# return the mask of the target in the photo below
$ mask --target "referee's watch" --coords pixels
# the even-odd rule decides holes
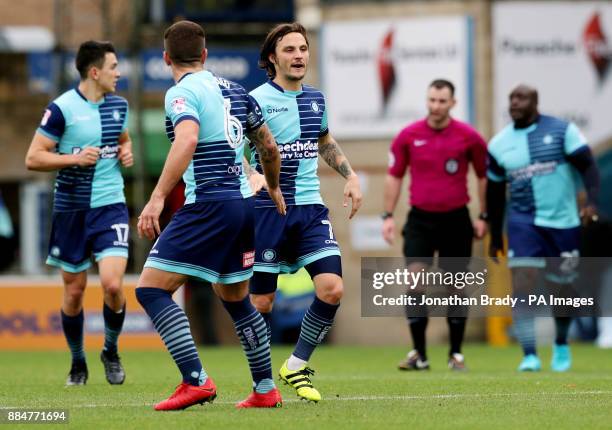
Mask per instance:
[[[481,212],[478,217],[481,220],[488,222],[489,220],[489,214],[486,212]]]
[[[384,220],[388,219],[393,217],[393,213],[391,212],[385,211],[381,214],[381,218]]]

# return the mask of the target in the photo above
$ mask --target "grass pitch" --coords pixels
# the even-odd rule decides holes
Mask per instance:
[[[470,371],[463,373],[451,373],[446,367],[446,347],[430,347],[431,371],[414,373],[396,371],[396,363],[407,353],[403,347],[319,347],[311,363],[316,372],[313,381],[324,397],[320,404],[308,404],[297,399],[293,390],[286,386],[280,387],[285,401],[283,408],[264,410],[235,410],[234,404],[248,395],[250,388],[248,368],[239,347],[201,348],[200,353],[204,366],[218,386],[218,397],[212,405],[197,406],[178,412],[154,412],[152,405],[170,395],[179,380],[179,374],[167,352],[123,352],[122,357],[127,376],[125,385],[112,387],[106,383],[97,351],[88,355],[90,377],[86,387],[63,387],[70,363],[68,352],[0,352],[0,409],[15,407],[29,409],[60,408],[69,410],[69,424],[55,426],[60,428],[131,429],[159,428],[168,429],[290,429],[294,430],[349,429],[444,429],[551,428],[555,429],[612,428],[612,352],[584,345],[573,345],[574,367],[570,373],[556,374],[549,370],[549,348],[539,348],[545,371],[523,375],[515,370],[520,360],[518,347],[498,349],[479,345],[468,345],[464,350]],[[276,371],[290,352],[289,348],[273,347],[273,364]]]

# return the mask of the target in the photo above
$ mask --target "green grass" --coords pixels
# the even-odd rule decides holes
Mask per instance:
[[[281,387],[285,403],[282,409],[260,410],[235,410],[234,403],[248,395],[250,384],[246,363],[239,348],[201,348],[200,354],[206,369],[218,384],[219,396],[213,405],[196,406],[181,412],[154,412],[151,405],[170,395],[179,380],[179,375],[167,352],[124,352],[122,356],[128,379],[123,386],[109,386],[104,379],[102,366],[94,352],[88,355],[90,378],[86,387],[63,387],[68,367],[67,352],[0,352],[0,407],[39,408],[62,408],[70,410],[70,427],[103,429],[118,428],[123,430],[149,428],[182,429],[192,428],[205,429],[263,429],[318,430],[332,428],[395,429],[443,429],[552,428],[556,429],[605,428],[612,426],[612,352],[581,345],[573,346],[574,368],[567,374],[554,374],[548,370],[548,348],[541,348],[544,371],[534,374],[520,374],[515,371],[520,355],[518,348],[497,349],[476,345],[464,348],[470,372],[461,374],[448,372],[445,363],[446,348],[432,346],[430,354],[431,372],[398,372],[394,366],[407,351],[396,347],[320,347],[311,363],[317,372],[313,381],[323,396],[323,401],[316,405],[297,401],[294,392],[286,386]],[[290,349],[274,347],[273,351],[274,369],[278,368]]]

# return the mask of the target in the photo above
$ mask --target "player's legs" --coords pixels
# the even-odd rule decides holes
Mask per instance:
[[[404,255],[410,261],[409,270],[416,271],[427,268],[435,252],[436,246],[436,226],[427,213],[416,208],[412,208],[408,215],[407,221],[402,231],[404,240],[403,251]],[[406,308],[406,314],[413,343],[413,350],[408,352],[407,356],[398,365],[399,370],[420,370],[429,368],[426,350],[426,330],[428,323],[427,311],[426,307],[411,306]]]
[[[278,273],[271,273],[254,271],[254,272],[249,284],[250,298],[252,304],[262,316],[266,324],[268,339],[271,343],[271,314],[273,307],[278,277]]]
[[[183,409],[197,403],[202,403],[214,400],[216,396],[216,387],[203,368],[191,333],[188,319],[184,312],[172,299],[172,295],[185,281],[187,277],[182,274],[163,271],[155,268],[146,267],[141,274],[136,291],[136,297],[151,319],[155,328],[160,335],[179,370],[183,379],[173,395],[155,406],[155,410],[170,410]]]
[[[467,272],[470,258],[472,252],[473,228],[469,213],[466,207],[442,215],[439,221],[439,236],[437,241],[440,260],[440,267],[446,271],[453,272]],[[449,338],[450,344],[448,365],[451,370],[465,370],[465,360],[461,350],[464,336],[469,307],[457,305],[448,308],[447,322],[449,329]],[[457,289],[452,286],[450,295],[462,295],[463,290]]]
[[[87,281],[87,272],[83,271],[77,273],[73,273],[61,270],[64,286],[64,293],[61,314],[62,328],[71,353],[72,361],[71,368],[66,385],[84,385],[88,378],[88,373],[85,356],[83,335],[84,327],[83,299]]]
[[[126,314],[125,309],[125,298],[123,290],[123,278],[127,263],[127,259],[123,257],[113,256],[107,256],[98,261],[100,280],[104,295],[103,314],[105,326],[105,340],[103,350],[100,357],[104,365],[107,381],[112,384],[122,384],[125,379],[125,373],[120,360],[117,347],[118,339],[122,329]]]
[[[580,227],[565,229],[542,228],[543,232],[548,241],[549,247],[548,255],[552,257],[547,260],[547,264],[545,277],[548,291],[552,296],[560,298],[573,299],[579,296],[574,287],[573,283],[578,275],[576,270],[578,265],[580,238]],[[552,310],[556,328],[556,335],[553,345],[553,352],[551,362],[552,371],[563,372],[568,371],[571,367],[572,362],[568,339],[568,333],[572,318],[577,309],[570,306],[558,305],[553,305]]]
[[[249,298],[249,280],[240,282],[228,284],[214,283],[213,288],[233,321],[236,333],[239,339],[248,362],[253,382],[253,393],[244,401],[236,405],[240,408],[255,407],[279,407],[283,404],[281,398],[272,378],[272,372],[268,331],[263,317],[252,304]]]

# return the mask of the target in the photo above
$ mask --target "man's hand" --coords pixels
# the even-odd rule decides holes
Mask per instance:
[[[134,164],[132,149],[132,141],[127,141],[119,145],[119,159],[123,167],[132,167]]]
[[[255,171],[253,171],[248,178],[249,184],[251,189],[254,194],[258,194],[261,189],[267,189],[267,184],[265,178],[265,176]]]
[[[486,235],[488,227],[486,221],[485,221],[481,219],[478,219],[473,222],[474,237],[479,240],[482,239]]]
[[[286,204],[283,197],[280,187],[270,188],[268,186],[268,193],[275,204],[277,209],[278,213],[282,215],[286,215]]]
[[[599,217],[597,209],[594,205],[587,205],[581,209],[580,214],[583,226],[587,226],[599,220]]]
[[[77,154],[76,155],[76,165],[80,167],[88,167],[92,166],[96,164],[99,157],[100,149],[99,147],[86,147]]]
[[[161,231],[159,223],[159,218],[164,206],[164,198],[152,196],[148,203],[147,203],[138,219],[138,224],[137,226],[139,237],[145,237],[153,241]]]
[[[344,188],[344,197],[343,206],[347,208],[349,199],[351,199],[352,204],[349,219],[351,219],[359,209],[361,207],[362,201],[363,196],[360,187],[358,175],[354,174],[347,178],[346,184]]]
[[[384,218],[383,223],[382,232],[384,240],[390,245],[393,245],[395,237],[395,222],[393,218],[389,217],[385,219]]]

